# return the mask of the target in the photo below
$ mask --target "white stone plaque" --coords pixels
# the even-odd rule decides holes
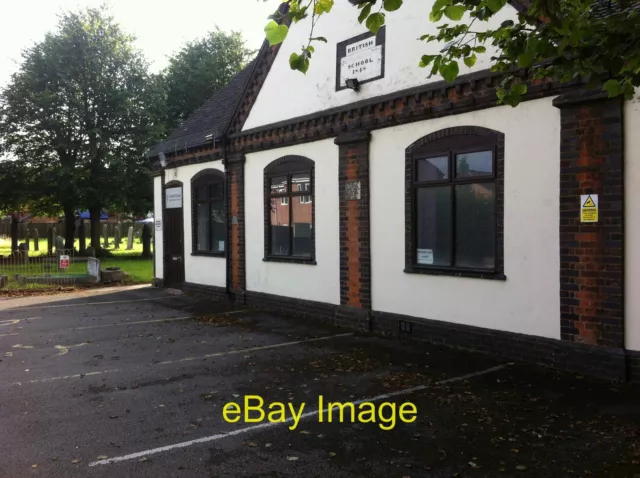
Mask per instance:
[[[340,80],[342,87],[346,86],[346,79],[351,78],[356,78],[361,82],[382,76],[382,46],[378,46],[371,49],[362,50],[347,56],[341,60],[341,66],[340,70],[341,76]]]
[[[356,83],[347,87],[346,79],[356,80],[359,85],[384,78],[385,72],[385,55],[386,29],[383,25],[376,35],[366,33],[340,42],[337,46],[337,54],[336,91],[352,88],[358,90]]]

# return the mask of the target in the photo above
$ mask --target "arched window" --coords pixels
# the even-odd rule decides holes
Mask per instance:
[[[433,133],[417,141],[406,150],[407,192],[407,234],[406,265],[408,272],[436,273],[452,273],[456,275],[501,276],[503,271],[503,189],[504,167],[504,135],[496,131],[477,127],[457,127]]]
[[[214,169],[208,169],[200,172],[194,176],[191,182],[192,200],[192,213],[193,253],[210,255],[225,256],[227,234],[225,198],[225,176],[221,171]]]
[[[265,201],[265,260],[282,260],[302,262],[313,262],[315,255],[315,236],[314,223],[315,209],[314,178],[314,162],[307,158],[299,156],[286,156],[273,162],[265,168],[264,175]]]

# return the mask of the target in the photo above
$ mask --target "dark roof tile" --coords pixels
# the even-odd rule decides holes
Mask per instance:
[[[249,78],[254,64],[254,60],[231,80],[227,85],[216,93],[202,106],[198,109],[173,131],[166,140],[152,147],[146,154],[150,158],[156,156],[161,152],[166,154],[181,151],[208,143],[206,137],[213,134],[215,138],[220,136],[224,133],[230,122]]]

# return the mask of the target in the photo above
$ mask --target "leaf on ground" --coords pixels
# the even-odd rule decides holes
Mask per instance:
[[[150,460],[146,457],[143,457],[139,459],[139,462],[146,462]]]
[[[108,459],[108,456],[104,455],[101,455],[96,458],[99,460],[104,460]]]
[[[526,466],[520,465],[519,465],[515,467],[517,469],[515,470],[523,471],[527,469]]]
[[[72,464],[76,464],[81,462],[83,460],[79,459],[74,459],[73,461],[72,459]]]
[[[253,442],[249,441],[251,442],[246,442],[246,445],[250,447],[258,447],[258,444],[255,442]]]
[[[271,448],[273,445],[270,443],[266,443],[265,446],[265,448]]]
[[[299,458],[296,456],[288,456],[287,459],[289,461],[297,461]]]
[[[336,454],[335,452],[329,452],[329,456],[333,457],[337,455]]]
[[[308,435],[312,433],[306,430],[304,430],[299,433],[306,435]]]

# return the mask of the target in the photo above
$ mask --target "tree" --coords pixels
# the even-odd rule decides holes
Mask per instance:
[[[0,217],[7,215],[11,216],[11,251],[14,252],[18,250],[18,227],[20,214],[29,209],[29,203],[33,195],[33,183],[28,172],[16,161],[5,159],[0,162]]]
[[[158,140],[164,129],[163,93],[159,79],[148,74],[148,63],[133,46],[133,37],[125,34],[104,7],[62,14],[57,30],[24,52],[22,65],[0,97],[0,140],[4,148],[19,158],[32,169],[40,171],[48,177],[48,191],[63,208],[66,225],[66,248],[73,248],[75,210],[80,207],[91,212],[91,245],[100,251],[100,214],[105,207],[134,209],[151,201],[149,189],[138,186],[147,179],[148,165],[144,155],[146,145]]]
[[[80,176],[78,165],[83,140],[78,123],[78,110],[71,104],[75,97],[72,80],[65,78],[64,66],[73,54],[70,44],[65,50],[61,50],[60,39],[50,34],[42,42],[23,52],[23,62],[20,69],[0,96],[0,147],[20,161],[22,168],[46,173],[50,180],[45,182],[46,189],[40,192],[44,195],[50,194],[64,211],[67,227],[65,234],[67,247],[73,247],[73,231],[68,224],[73,225],[74,210],[80,202],[80,195],[78,187]]]
[[[175,127],[209,99],[215,93],[227,84],[247,63],[255,52],[246,48],[244,40],[239,32],[224,33],[217,28],[203,38],[187,43],[183,48],[169,59],[169,65],[165,71],[165,80],[167,91],[167,121],[169,129]]]
[[[456,23],[439,24],[437,34],[426,34],[419,39],[427,44],[435,42],[446,47],[440,51],[440,47],[416,60],[422,68],[429,68],[431,75],[439,74],[448,82],[455,80],[459,72],[459,60],[471,67],[475,64],[478,55],[486,53],[489,44],[500,52],[491,57],[493,71],[503,73],[503,81],[497,93],[499,102],[516,106],[528,89],[518,72],[525,70],[531,79],[554,79],[565,83],[577,80],[585,81],[590,87],[601,85],[611,97],[622,95],[629,99],[633,96],[635,87],[640,86],[640,42],[637,35],[640,30],[640,7],[636,0],[517,0],[518,4],[523,7],[516,20],[506,20],[496,29],[476,28],[508,7],[508,0],[435,0],[428,20],[439,23],[444,18]],[[277,12],[265,28],[267,38],[272,45],[280,43],[286,38],[288,32],[287,21],[297,22],[310,16],[312,24],[308,44],[303,46],[300,53],[293,53],[290,58],[290,68],[306,73],[316,44],[327,41],[323,37],[314,37],[313,29],[320,18],[331,13],[334,0],[290,0],[287,14]],[[403,0],[359,0],[353,14],[375,34],[385,23],[387,15],[403,7]]]

